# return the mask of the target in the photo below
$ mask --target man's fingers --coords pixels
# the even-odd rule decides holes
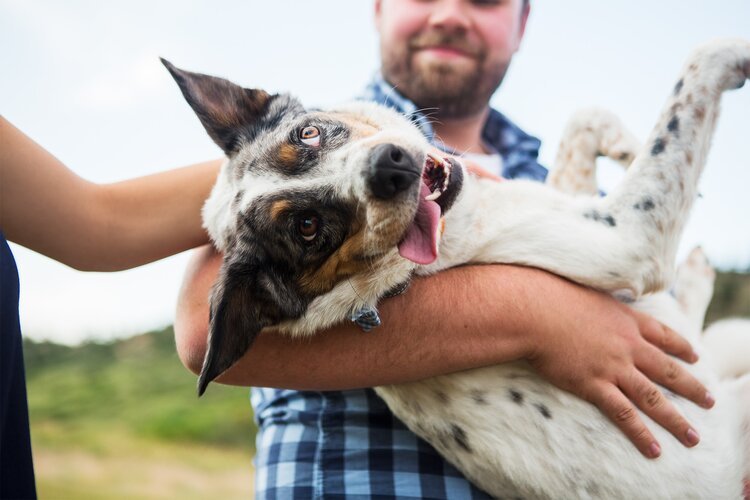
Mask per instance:
[[[649,346],[639,353],[635,361],[638,369],[644,375],[656,383],[704,408],[711,408],[714,404],[714,400],[704,385],[694,377],[672,357],[666,355],[657,349]]]
[[[591,400],[625,435],[646,458],[657,458],[661,453],[661,448],[639,415],[636,409],[629,399],[616,387],[610,384],[599,388],[598,394]]]
[[[670,328],[647,316],[643,315],[639,315],[640,330],[643,337],[651,343],[665,352],[681,359],[687,362],[693,363],[697,361],[698,357],[690,343],[682,336]]]
[[[634,371],[622,380],[620,387],[624,394],[630,398],[641,410],[645,414],[672,434],[686,447],[695,446],[699,441],[699,436],[689,423],[677,410],[671,402],[667,400],[661,389],[652,382],[644,375],[638,371]]]

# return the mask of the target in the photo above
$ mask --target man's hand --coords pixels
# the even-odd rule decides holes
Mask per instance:
[[[705,408],[713,407],[714,401],[703,385],[691,376],[670,354],[688,362],[695,362],[697,358],[688,342],[678,334],[653,319],[622,304],[605,294],[578,287],[579,299],[568,302],[571,314],[565,314],[554,324],[535,329],[539,336],[534,340],[528,360],[539,373],[555,385],[594,404],[617,425],[645,456],[652,458],[659,456],[661,448],[638,414],[636,407],[670,432],[685,446],[692,447],[700,441],[698,434],[667,399],[657,383]]]
[[[691,363],[697,360],[691,346],[684,338],[648,316],[633,310],[604,295],[591,292],[591,299],[582,299],[577,305],[589,307],[601,301],[612,303],[602,307],[601,312],[622,311],[601,323],[596,318],[567,326],[574,336],[558,335],[559,330],[553,331],[553,335],[538,342],[533,347],[529,360],[539,373],[557,386],[594,404],[617,425],[645,456],[655,458],[660,455],[660,447],[636,411],[636,407],[665,428],[686,446],[695,446],[700,436],[666,399],[655,383],[662,385],[706,408],[713,406],[713,400],[702,385],[685,371],[670,354]],[[478,177],[501,181],[501,178],[470,161],[462,160],[468,171]],[[600,312],[596,308],[585,311],[589,315],[596,315]],[[554,327],[567,328],[563,324]],[[604,325],[604,331],[597,331]]]

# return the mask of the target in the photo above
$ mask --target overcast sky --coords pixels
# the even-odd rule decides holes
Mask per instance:
[[[325,106],[355,96],[379,66],[371,2],[348,0],[305,1],[161,1],[0,0],[0,113],[85,178],[98,182],[108,182],[219,157],[220,150],[210,141],[158,59],[160,55],[187,69],[219,75],[248,86],[295,93],[310,105]],[[723,35],[750,38],[750,0],[628,0],[532,0],[532,13],[523,47],[493,103],[544,142],[542,162],[551,164],[565,120],[578,108],[595,104],[614,110],[641,139],[648,134],[689,50],[700,43]],[[171,323],[186,253],[134,270],[113,274],[81,273],[14,245],[21,277],[21,316],[24,335],[70,343],[86,339],[128,335]],[[750,266],[750,144],[750,88],[724,96],[724,109],[701,187],[702,199],[698,202],[680,253],[700,242],[714,262],[724,267]],[[609,185],[617,181],[617,167],[604,165],[604,180]]]

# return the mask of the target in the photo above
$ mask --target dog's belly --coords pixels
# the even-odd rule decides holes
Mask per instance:
[[[701,364],[691,367],[691,372],[705,383],[718,401],[713,410],[706,411],[680,398],[671,397],[672,401],[695,427],[703,439],[694,449],[684,448],[675,438],[644,416],[662,447],[662,457],[656,460],[645,459],[619,430],[592,405],[556,388],[542,379],[525,362],[516,362],[443,376],[412,383],[375,388],[391,409],[411,430],[430,443],[474,483],[494,496],[516,498],[675,498],[742,498],[742,457],[738,450],[741,426],[736,396]]]

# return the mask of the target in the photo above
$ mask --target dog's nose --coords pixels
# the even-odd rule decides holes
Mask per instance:
[[[380,144],[373,149],[371,156],[368,174],[368,185],[374,196],[383,199],[390,199],[411,186],[420,178],[421,170],[410,156],[401,148],[393,144]]]

